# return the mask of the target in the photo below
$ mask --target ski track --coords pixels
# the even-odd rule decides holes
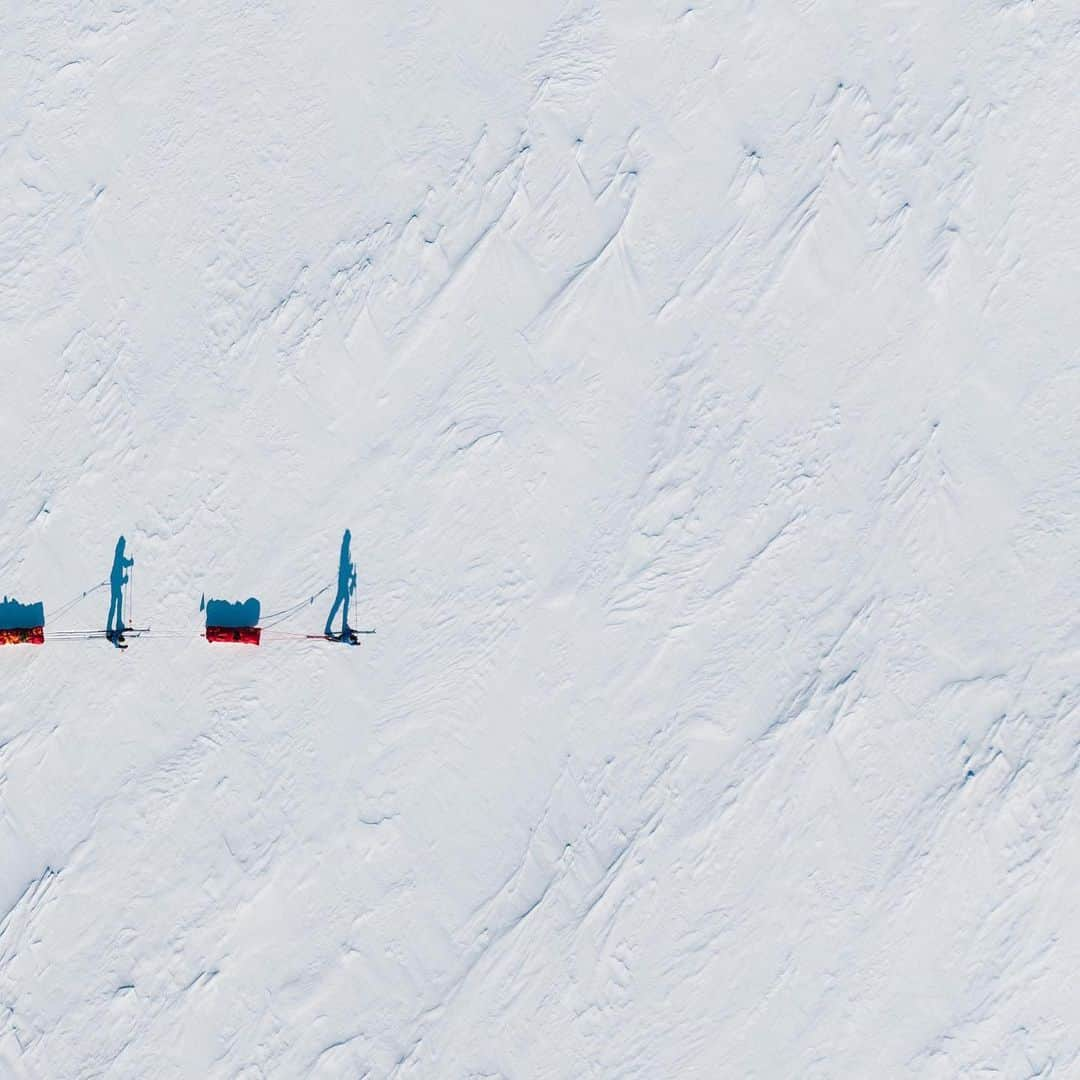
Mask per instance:
[[[0,593],[55,610],[103,578],[120,532],[135,555],[138,622],[158,630],[121,654],[101,641],[0,648],[0,1077],[605,1078],[1070,1077],[1080,1072],[1070,988],[1080,949],[1073,891],[1080,758],[1076,565],[1080,554],[1076,276],[1078,22],[1061,3],[946,5],[541,3],[518,9],[324,6],[131,3],[21,6],[6,23],[0,127],[0,428]],[[202,595],[287,607],[331,582],[343,528],[352,528],[363,647],[266,640],[259,650],[211,646],[199,638]],[[62,629],[100,629],[109,598],[100,590],[73,608]],[[327,611],[321,600],[282,627],[319,633]]]

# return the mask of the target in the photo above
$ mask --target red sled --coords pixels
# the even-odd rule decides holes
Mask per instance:
[[[260,645],[261,627],[238,627],[206,626],[206,638],[209,642],[250,644],[256,646]]]
[[[43,645],[45,640],[43,626],[35,627],[0,629],[0,645],[13,644],[24,644]]]

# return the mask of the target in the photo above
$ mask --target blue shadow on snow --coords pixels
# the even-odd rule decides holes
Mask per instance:
[[[338,583],[336,596],[326,621],[325,634],[329,637],[332,633],[332,624],[338,612],[341,611],[341,637],[348,638],[350,630],[348,623],[349,605],[351,597],[356,587],[356,569],[351,557],[351,530],[345,529],[342,539],[339,558]]]
[[[14,599],[5,596],[0,604],[0,630],[35,628],[44,626],[44,606],[42,601],[30,604],[23,604]]]
[[[258,625],[261,610],[259,600],[251,596],[245,602],[231,602],[215,599],[207,600],[205,604],[207,626],[235,628],[254,627]]]
[[[128,569],[134,565],[134,559],[126,556],[126,539],[122,534],[118,539],[114,552],[114,559],[109,578],[110,592],[110,603],[105,634],[111,640],[115,640],[118,647],[125,629],[123,619],[124,597],[123,588],[129,581]]]

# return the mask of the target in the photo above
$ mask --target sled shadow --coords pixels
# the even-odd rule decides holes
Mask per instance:
[[[261,610],[259,600],[251,596],[244,602],[231,602],[215,599],[207,600],[205,604],[207,626],[234,628],[252,627],[257,626]]]
[[[23,604],[14,599],[4,596],[0,606],[0,630],[32,628],[44,626],[44,606],[42,601],[30,604]]]

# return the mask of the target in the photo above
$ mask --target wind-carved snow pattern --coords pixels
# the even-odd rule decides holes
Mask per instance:
[[[529,151],[527,144],[514,147],[508,155],[484,133],[443,192],[430,191],[422,204],[399,230],[386,226],[374,235],[339,247],[332,255],[334,296],[348,326],[366,313],[382,337],[392,341],[405,333],[452,283],[473,254],[503,218],[516,195]]]
[[[44,605],[45,647],[0,646],[0,1077],[616,1078],[1073,1076],[1080,1060],[1070,989],[1080,950],[1075,926],[1080,445],[1076,351],[1077,21],[1066,5],[634,4],[406,5],[112,5],[8,5],[0,111],[1,595]],[[247,650],[206,644],[203,597],[259,598],[267,612],[293,611],[276,640]],[[110,568],[119,535],[133,558],[137,619],[153,629],[123,650],[58,631],[101,631],[111,605]],[[344,529],[350,531],[360,648],[324,640]]]

